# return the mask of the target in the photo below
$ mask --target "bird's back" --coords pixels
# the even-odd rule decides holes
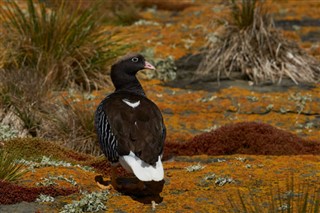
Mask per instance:
[[[102,101],[96,113],[95,123],[97,130],[100,144],[104,152],[107,156],[109,160],[114,161],[115,156],[120,156],[129,155],[130,151],[145,162],[151,165],[155,164],[158,160],[158,156],[162,154],[163,150],[165,135],[165,128],[160,110],[158,108],[152,101],[143,96],[128,92],[117,92],[110,95]],[[113,148],[114,153],[111,153]]]

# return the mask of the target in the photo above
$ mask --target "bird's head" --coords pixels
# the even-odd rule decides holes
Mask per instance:
[[[148,69],[155,70],[155,67],[145,60],[145,58],[140,54],[129,54],[119,59],[116,63],[112,65],[111,70],[111,79],[116,89],[116,91],[121,91],[125,90],[135,92],[144,95],[144,92],[140,84],[135,75],[139,71],[144,69]]]
[[[148,69],[155,70],[155,68],[153,65],[146,61],[144,57],[140,54],[129,54],[119,59],[116,63],[112,65],[111,70],[111,77],[114,75],[126,74],[130,75],[134,75],[139,71],[144,69]]]

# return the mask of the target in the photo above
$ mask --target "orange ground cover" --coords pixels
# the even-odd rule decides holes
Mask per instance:
[[[320,84],[311,89],[304,89],[293,87],[281,92],[255,92],[246,88],[234,86],[214,92],[199,90],[172,88],[165,86],[159,80],[142,81],[148,97],[156,103],[162,111],[168,130],[167,142],[185,144],[195,136],[212,130],[227,124],[248,121],[256,121],[266,123],[283,130],[300,136],[307,140],[320,140],[320,123],[319,119],[320,105]],[[228,197],[232,196],[237,201],[236,193],[239,189],[242,194],[252,193],[263,201],[267,201],[270,188],[280,187],[282,192],[286,192],[286,184],[291,175],[295,178],[295,186],[305,182],[315,187],[320,185],[320,155],[301,155],[287,156],[284,152],[282,156],[262,155],[243,155],[238,154],[213,156],[203,155],[185,157],[179,156],[175,153],[167,157],[164,163],[166,181],[163,191],[160,195],[163,199],[156,207],[157,212],[218,212],[228,212],[229,205]],[[141,15],[148,20],[160,22],[160,26],[145,26],[111,27],[114,32],[113,40],[121,39],[121,43],[132,43],[137,44],[130,51],[140,51],[145,48],[150,47],[154,48],[157,57],[165,57],[171,55],[176,59],[188,53],[196,53],[205,43],[205,36],[215,29],[210,20],[225,16],[225,6],[214,1],[198,1],[175,16],[171,12],[161,11],[155,14],[149,11]],[[29,172],[17,183],[22,186],[32,187],[49,175],[59,175],[72,176],[78,184],[77,189],[92,191],[100,190],[95,181],[96,176],[103,174],[105,180],[109,180],[109,167],[105,160],[85,158],[77,163],[95,166],[96,171],[85,171],[76,167],[47,167],[35,169],[35,172]],[[303,5],[300,1],[272,1],[271,10],[281,18],[294,19],[306,16],[313,18],[320,18],[320,5],[316,0]],[[116,190],[111,190],[111,197],[106,203],[109,212],[150,212],[153,206],[144,204],[139,198],[119,194]],[[320,55],[319,43],[302,43],[299,38],[303,34],[313,29],[302,28],[298,31],[284,32],[288,37],[297,40],[307,51],[319,59]],[[110,86],[104,90],[92,92],[94,100],[83,100],[83,94],[76,94],[69,99],[79,98],[84,108],[93,111],[102,98],[114,89]],[[47,203],[38,211],[43,212],[58,212],[62,205],[80,198],[79,193],[70,196],[58,197],[53,204]],[[214,183],[217,177],[231,177],[233,182],[220,186]],[[186,167],[199,164],[205,167],[198,171],[188,172]],[[58,187],[71,187],[70,183],[63,181],[57,181]],[[49,149],[45,149],[44,155],[54,155]],[[68,155],[55,156],[67,161]],[[73,153],[68,160],[77,162],[76,157],[72,157]],[[63,91],[62,96],[68,97],[68,93]],[[189,149],[192,154],[193,147],[184,146]],[[188,39],[194,41],[189,45]],[[213,179],[207,179],[215,174]]]

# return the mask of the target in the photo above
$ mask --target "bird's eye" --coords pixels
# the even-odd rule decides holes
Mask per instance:
[[[134,62],[138,62],[139,59],[136,57],[135,57],[131,59],[133,63]]]

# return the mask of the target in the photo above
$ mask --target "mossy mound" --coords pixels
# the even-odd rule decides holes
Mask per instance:
[[[5,148],[8,152],[12,152],[16,154],[17,159],[23,158],[27,160],[34,160],[42,158],[42,156],[49,156],[53,158],[53,159],[71,161],[69,162],[78,163],[93,160],[94,157],[86,154],[80,153],[62,146],[57,143],[38,138],[18,138],[10,140],[5,142]]]
[[[241,122],[224,126],[214,131],[196,136],[186,143],[178,143],[172,142],[167,143],[165,151],[165,156],[168,157],[174,155],[199,155],[203,154],[212,155],[248,154],[257,155],[290,155],[313,154],[320,154],[320,142],[305,140],[294,134],[274,127],[268,124],[253,122]]]

